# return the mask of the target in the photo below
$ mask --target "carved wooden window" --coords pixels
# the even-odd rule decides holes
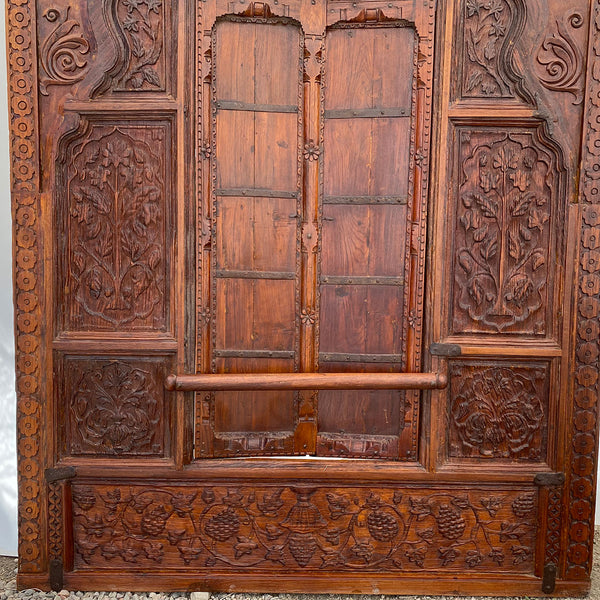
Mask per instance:
[[[600,0],[511,0],[289,0],[285,2],[124,0],[8,0],[15,263],[20,509],[19,586],[87,589],[102,579],[112,588],[290,590],[399,593],[582,594],[589,588],[597,453],[600,350],[599,75]]]

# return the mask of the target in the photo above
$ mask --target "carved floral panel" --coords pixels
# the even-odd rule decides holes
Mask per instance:
[[[546,448],[549,383],[549,363],[532,363],[480,362],[474,363],[461,361],[453,364],[450,371],[449,438],[449,455],[453,458],[466,458],[540,461],[545,458]]]
[[[166,10],[169,3],[162,0],[114,0],[113,17],[121,38],[121,58],[119,62],[120,71],[113,83],[113,89],[117,91],[132,91],[136,90],[159,91],[164,91],[166,82],[166,67],[165,44],[168,40],[165,34],[169,34]]]
[[[167,420],[165,411],[164,394],[165,367],[163,358],[138,360],[119,358],[104,359],[81,357],[65,357],[63,367],[63,396],[59,401],[67,423],[68,437],[65,441],[67,454],[78,455],[142,456],[164,454],[164,438]]]
[[[463,0],[460,13],[462,37],[463,41],[462,50],[458,55],[461,65],[461,77],[457,84],[459,98],[510,98],[519,97],[530,103],[532,98],[522,84],[522,75],[516,70],[513,55],[515,45],[519,40],[524,28],[527,16],[526,3],[522,0]]]
[[[166,252],[170,247],[171,232],[169,170],[166,153],[170,143],[169,127],[165,124],[150,123],[143,127],[126,125],[92,125],[84,137],[72,140],[67,149],[66,188],[66,205],[59,210],[58,218],[63,220],[67,235],[60,253],[65,264],[63,273],[67,321],[64,326],[70,330],[142,330],[165,331],[168,325],[167,305],[169,285],[169,267]]]
[[[77,568],[124,567],[239,570],[345,571],[384,571],[410,572],[467,570],[475,573],[496,570],[518,573],[531,573],[533,568],[537,510],[537,493],[531,488],[495,491],[459,488],[451,491],[420,490],[412,488],[330,488],[271,486],[249,487],[191,487],[97,486],[75,485],[73,491],[74,529]]]
[[[554,148],[544,140],[540,130],[506,129],[473,130],[462,128],[456,133],[459,139],[458,162],[455,168],[456,198],[454,240],[453,329],[455,333],[506,333],[544,336],[550,334],[552,313],[552,294],[556,280],[556,237],[561,235],[562,229],[557,230],[561,184],[558,160]]]

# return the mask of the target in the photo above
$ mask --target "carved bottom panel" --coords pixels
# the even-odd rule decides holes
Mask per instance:
[[[359,488],[252,486],[229,487],[168,486],[151,488],[140,485],[79,485],[73,488],[75,567],[81,569],[97,568],[140,569],[156,568],[189,569],[295,571],[394,571],[398,572],[445,571],[533,573],[538,495],[533,487],[524,487],[517,490],[477,489],[427,490],[404,487]]]

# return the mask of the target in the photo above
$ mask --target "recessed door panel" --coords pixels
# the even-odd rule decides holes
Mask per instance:
[[[415,38],[414,30],[405,27],[361,28],[340,26],[327,32],[325,60],[323,194],[321,259],[319,283],[320,301],[319,370],[328,372],[350,369],[354,371],[400,371],[406,368],[406,312],[410,267],[408,256],[408,220],[412,203],[411,153],[414,149],[412,120]],[[417,418],[403,392],[362,392],[323,391],[319,393],[318,454],[340,456],[406,458],[406,447],[399,440],[405,428],[405,417]]]

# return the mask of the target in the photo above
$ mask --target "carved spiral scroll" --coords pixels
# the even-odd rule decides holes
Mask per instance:
[[[557,20],[557,32],[546,38],[543,43],[537,57],[538,62],[545,67],[546,76],[540,76],[540,82],[549,90],[560,92],[568,92],[574,95],[578,104],[582,99],[582,90],[580,84],[582,78],[583,58],[578,46],[569,34]],[[574,13],[568,19],[570,27],[577,30],[583,25],[584,19],[580,13]]]
[[[40,92],[44,95],[48,95],[47,86],[52,85],[67,85],[75,83],[83,79],[88,61],[86,57],[90,50],[90,44],[80,32],[81,26],[75,19],[69,19],[69,7],[61,22],[61,13],[56,9],[48,9],[43,16],[51,23],[60,22],[42,45],[40,55],[41,65],[46,75],[40,79]]]

